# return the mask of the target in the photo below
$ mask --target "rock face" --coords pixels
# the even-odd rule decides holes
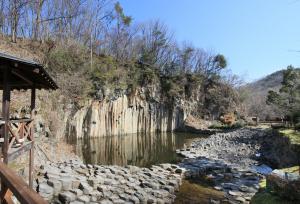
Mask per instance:
[[[94,101],[89,105],[82,108],[75,113],[73,117],[71,117],[67,123],[67,136],[70,140],[73,137],[79,138],[88,137],[99,137],[142,132],[167,131],[172,131],[182,126],[186,117],[186,110],[183,109],[184,106],[169,106],[166,104],[155,101],[154,100],[150,101],[140,97],[139,95],[131,96],[125,94],[113,100]]]

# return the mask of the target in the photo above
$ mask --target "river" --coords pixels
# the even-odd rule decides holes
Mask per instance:
[[[163,163],[177,163],[180,159],[176,154],[175,150],[189,146],[191,142],[197,139],[205,137],[198,134],[184,133],[140,133],[138,134],[134,134],[93,138],[88,138],[69,141],[75,146],[76,154],[82,158],[84,162],[89,164],[116,165],[133,165],[141,167],[150,167],[151,165]]]

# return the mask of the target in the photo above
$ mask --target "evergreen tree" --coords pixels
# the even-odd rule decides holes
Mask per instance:
[[[298,123],[300,118],[300,72],[292,66],[288,66],[286,70],[284,71],[283,76],[283,80],[281,84],[282,85],[279,91],[280,92],[270,91],[269,92],[267,98],[267,104],[274,104],[284,112],[289,118],[292,123]]]

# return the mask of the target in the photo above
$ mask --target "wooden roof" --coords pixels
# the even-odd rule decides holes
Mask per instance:
[[[3,53],[0,52],[0,90],[4,89],[3,88],[3,73],[4,69],[11,69],[11,76],[9,81],[10,89],[13,90],[15,89],[19,90],[24,89],[24,90],[33,88],[34,87],[37,89],[45,89],[52,90],[59,89],[55,82],[51,77],[46,71],[42,65],[33,61],[28,60],[19,58],[14,56]]]

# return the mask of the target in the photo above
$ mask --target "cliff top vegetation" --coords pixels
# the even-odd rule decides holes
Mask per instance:
[[[133,17],[125,13],[119,2],[112,0],[92,1],[56,0],[52,1],[47,0],[12,1],[2,0],[0,7],[0,31],[2,35],[1,49],[12,54],[36,60],[45,65],[50,73],[57,81],[60,88],[60,94],[76,103],[89,98],[98,100],[113,99],[121,94],[131,94],[141,87],[148,88],[148,92],[157,91],[162,94],[158,101],[174,104],[174,102],[183,99],[197,101],[197,109],[201,117],[205,115],[216,116],[234,110],[238,102],[238,97],[233,87],[236,81],[231,75],[224,75],[227,64],[226,58],[222,55],[196,47],[190,43],[179,43],[165,24],[158,20],[141,23],[135,23]]]

